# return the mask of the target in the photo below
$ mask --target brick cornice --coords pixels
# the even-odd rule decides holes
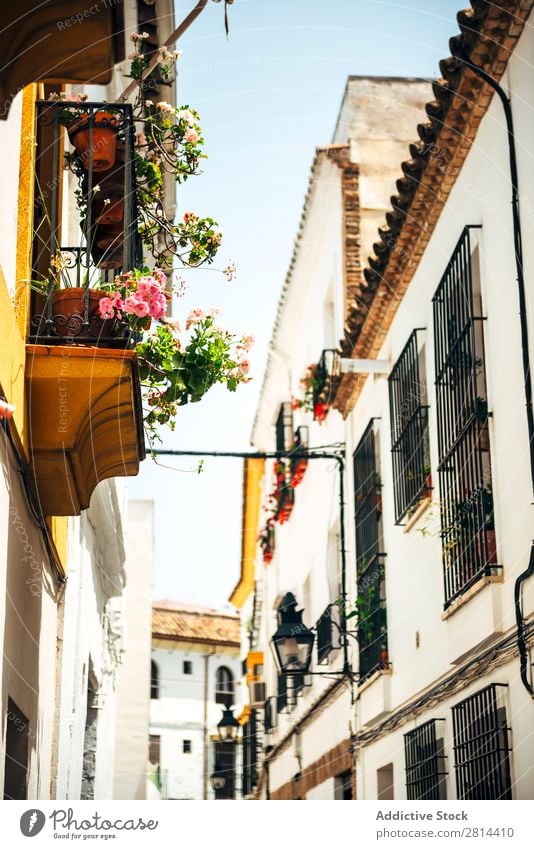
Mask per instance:
[[[345,772],[351,771],[352,775],[353,798],[355,798],[355,784],[354,780],[352,746],[350,738],[341,742],[324,754],[318,759],[303,770],[298,780],[292,780],[270,792],[270,800],[292,800],[305,798],[307,793],[330,778]]]

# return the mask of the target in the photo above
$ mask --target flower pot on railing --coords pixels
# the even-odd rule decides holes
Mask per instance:
[[[55,334],[64,337],[69,337],[74,339],[87,337],[105,339],[110,338],[113,334],[114,322],[102,319],[99,315],[98,308],[101,298],[107,296],[105,292],[92,289],[87,290],[88,294],[88,326],[84,328],[84,320],[86,293],[86,289],[82,287],[73,287],[55,291],[52,296],[53,327]]]
[[[279,507],[276,518],[281,525],[286,523],[289,519],[293,510],[294,504],[294,490],[289,487],[282,491],[279,504]]]
[[[495,530],[491,529],[487,529],[479,533],[476,539],[477,554],[479,563],[484,567],[496,565],[497,563],[497,556]]]
[[[487,420],[483,422],[478,420],[478,446],[481,451],[487,452],[490,450],[489,439],[489,435],[488,422]]]
[[[429,471],[425,476],[424,488],[423,493],[423,498],[427,499],[432,497],[432,475]]]
[[[301,483],[307,468],[308,463],[306,459],[301,458],[294,462],[291,474],[290,485],[293,489],[297,487]]]
[[[98,197],[92,202],[92,211],[93,219],[97,224],[104,225],[111,225],[119,223],[123,221],[124,213],[124,201],[122,197],[106,197],[102,198]]]
[[[122,246],[123,238],[123,227],[121,222],[114,222],[116,223],[104,224],[100,224],[96,227],[95,236],[95,243],[98,248],[105,250],[111,249],[113,250]]]
[[[92,170],[96,172],[104,171],[114,166],[117,146],[118,119],[115,114],[105,111],[101,111],[94,114],[93,119],[92,142]],[[91,159],[91,134],[89,126],[90,117],[87,113],[83,113],[72,122],[68,128],[69,139],[76,149],[77,156],[83,167],[88,170]]]
[[[91,252],[93,260],[97,268],[104,270],[110,269],[112,270],[122,268],[123,264],[123,250],[122,245],[117,248],[105,250],[94,246]]]

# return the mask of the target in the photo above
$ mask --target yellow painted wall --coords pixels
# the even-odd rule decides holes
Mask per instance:
[[[255,570],[255,563],[261,504],[261,482],[263,477],[265,464],[264,459],[245,459],[243,497],[243,518],[241,572],[240,579],[229,600],[236,608],[241,608],[254,588]]]
[[[21,137],[21,150],[19,168],[18,217],[17,226],[17,274],[15,298],[13,303],[1,266],[0,274],[0,390],[8,402],[15,405],[16,409],[13,418],[16,439],[27,461],[29,450],[26,417],[25,367],[26,353],[25,342],[29,320],[30,292],[28,281],[31,276],[31,265],[35,171],[35,102],[38,91],[37,85],[33,84],[24,89],[23,96]],[[66,564],[68,520],[63,517],[53,517],[49,523],[57,552],[62,564]]]

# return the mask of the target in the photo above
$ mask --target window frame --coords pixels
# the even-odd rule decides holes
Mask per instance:
[[[510,740],[511,729],[508,723],[505,697],[509,685],[500,683],[493,683],[463,700],[452,707],[454,741],[453,745],[457,795],[458,800],[499,799],[512,800],[511,756],[512,748]],[[498,795],[480,794],[491,781],[492,772],[501,791]],[[469,787],[469,782],[475,777],[475,784]]]
[[[230,668],[224,665],[217,666],[215,685],[215,703],[224,705],[225,707],[229,707],[235,703],[235,678]],[[221,679],[223,673],[228,675],[226,682],[222,682],[223,686],[221,686]]]
[[[421,334],[425,333],[426,328],[416,328],[411,333],[388,378],[392,464],[393,468],[393,488],[396,525],[400,523],[429,491],[428,478],[431,472],[430,459],[428,412],[429,408],[426,375],[421,376],[420,359],[425,346],[420,343]],[[423,397],[428,403],[421,403]]]
[[[354,515],[356,551],[358,635],[360,684],[377,670],[389,667],[385,574],[385,553],[381,551],[383,538],[381,524],[382,506],[382,487],[379,476],[379,457],[375,435],[376,419],[372,417],[363,433],[353,453],[354,497]]]
[[[447,775],[444,742],[445,729],[443,724],[438,730],[438,723],[445,723],[445,719],[431,719],[404,734],[405,767],[407,800],[443,800],[447,799],[446,788],[446,779]]]
[[[158,664],[151,658],[151,672],[150,695],[150,700],[158,700],[160,697],[160,674]]]
[[[440,500],[442,552],[445,604],[445,609],[482,578],[498,574],[502,570],[497,560],[489,436],[489,418],[484,346],[484,320],[480,282],[479,240],[472,237],[472,231],[480,229],[479,225],[468,225],[463,231],[449,261],[433,298],[436,406],[439,459],[438,471]]]

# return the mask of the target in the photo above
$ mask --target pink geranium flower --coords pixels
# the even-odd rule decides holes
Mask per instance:
[[[137,316],[142,318],[147,316],[149,313],[149,307],[147,303],[143,301],[138,301],[134,307],[134,311]]]
[[[98,309],[100,317],[104,319],[112,319],[115,315],[115,311],[112,299],[108,297],[100,298]]]

